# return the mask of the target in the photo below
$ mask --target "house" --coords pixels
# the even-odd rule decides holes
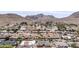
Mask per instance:
[[[0,42],[2,42],[6,40],[4,38],[0,38]]]
[[[0,34],[8,33],[7,30],[2,30],[1,32],[0,30]]]
[[[36,26],[36,29],[41,29],[41,25],[37,25],[39,26]]]
[[[68,32],[64,32],[66,33],[63,33],[61,37],[63,38],[61,39],[70,39],[71,40],[76,38],[76,33]]]
[[[43,25],[41,25],[41,30],[45,30],[47,28]]]
[[[22,41],[20,45],[17,47],[22,48],[33,48],[35,44],[35,40],[29,41],[25,40],[23,41]]]
[[[73,30],[77,30],[78,28],[78,26],[76,25],[71,25],[67,26],[69,25],[66,26],[65,24],[66,30],[70,30],[68,31]]]
[[[75,41],[79,42],[79,36],[76,36]]]
[[[37,41],[36,46],[40,48],[43,47],[52,47],[50,42],[48,41]]]
[[[66,35],[62,35],[62,38],[65,39],[71,39],[71,36]]]
[[[68,44],[64,42],[55,42],[55,47],[58,48],[68,48]]]
[[[16,33],[12,34],[10,38],[18,38],[20,36],[19,33]]]
[[[6,38],[1,38],[0,41],[0,45],[9,44],[14,45],[18,44],[17,43],[15,38],[11,38],[8,40],[4,39]]]
[[[60,38],[58,33],[56,32],[49,32],[45,35],[48,35],[49,38],[58,39]]]
[[[55,31],[59,29],[58,28],[57,26],[52,26],[52,27],[51,31]]]
[[[25,31],[26,30],[26,26],[21,26],[20,31]]]

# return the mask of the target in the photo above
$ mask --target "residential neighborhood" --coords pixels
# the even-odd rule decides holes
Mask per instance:
[[[63,18],[57,18],[57,17],[55,17],[53,14],[52,15],[50,13],[52,13],[51,11],[50,13],[48,12],[48,13],[47,12],[44,13],[44,12],[42,12],[40,13],[40,12],[36,12],[36,14],[33,13],[32,15],[29,11],[28,13],[24,12],[23,13],[20,11],[20,12],[16,12],[14,13],[13,11],[12,13],[7,12],[3,14],[0,14],[0,48],[79,48],[79,11],[71,13],[69,16],[66,17],[63,17]],[[61,11],[59,15],[61,14]],[[19,13],[21,12],[22,14]],[[66,14],[67,12],[65,12]],[[45,13],[47,13],[46,15]],[[63,15],[61,15],[62,17]],[[25,16],[22,16],[25,15]],[[29,15],[29,14],[31,14]],[[69,13],[69,12],[68,12]],[[49,14],[48,13],[49,13]],[[62,13],[63,14],[63,13]],[[57,15],[58,15],[58,14]]]
[[[79,47],[78,43],[79,45],[79,25],[73,24],[69,24],[63,23],[65,24],[61,23],[55,23],[47,21],[48,22],[44,23],[38,22],[40,23],[35,22],[31,22],[30,24],[26,22],[22,22],[18,24],[10,24],[3,26],[0,27],[0,48],[77,48]]]

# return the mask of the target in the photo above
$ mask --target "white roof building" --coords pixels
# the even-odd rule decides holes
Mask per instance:
[[[30,46],[35,44],[35,40],[31,41],[22,41],[20,45],[23,46]]]
[[[26,26],[21,26],[20,30],[26,30]]]

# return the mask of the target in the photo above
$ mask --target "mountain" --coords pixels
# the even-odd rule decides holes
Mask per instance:
[[[23,21],[25,21],[25,20],[22,16],[15,14],[0,14],[0,25],[3,25],[15,23],[19,23]]]
[[[47,21],[56,21],[58,19],[52,15],[46,15],[42,14],[38,14],[36,15],[26,16],[25,19],[28,20],[34,21],[37,22],[43,22],[43,23]]]
[[[79,24],[79,11],[77,12],[75,12],[71,14],[71,15],[67,17],[61,18],[61,21],[67,23]]]
[[[33,19],[31,20],[38,20],[38,19],[47,17],[48,19],[48,17],[55,18],[54,16],[41,14],[37,14],[37,15],[26,16],[25,19],[29,20]]]
[[[72,15],[68,16],[74,18],[79,18],[79,11],[78,12],[74,12]]]
[[[26,16],[25,19],[27,20],[38,21],[42,22],[51,21],[55,22],[68,23],[79,24],[79,11],[77,12],[75,12],[70,15],[70,16],[62,18],[57,18],[52,15],[48,15],[40,14],[30,16]]]
[[[23,22],[28,22],[29,24],[29,21],[36,22],[44,22],[42,23],[49,21],[55,22],[59,22],[70,23],[79,24],[79,11],[77,12],[76,12],[67,17],[61,18],[57,18],[52,15],[48,15],[40,14],[27,16],[23,17],[19,15],[11,13],[7,14],[0,14],[0,26],[8,24],[13,24]]]

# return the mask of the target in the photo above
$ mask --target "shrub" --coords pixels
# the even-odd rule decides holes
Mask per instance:
[[[0,45],[0,48],[12,48],[14,47],[10,44],[6,44],[8,45]]]
[[[23,39],[22,37],[18,37],[17,40],[17,42],[18,40],[20,44],[21,43]]]
[[[73,48],[79,48],[77,45],[76,47],[76,43],[72,43],[71,46]]]

